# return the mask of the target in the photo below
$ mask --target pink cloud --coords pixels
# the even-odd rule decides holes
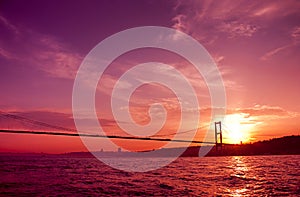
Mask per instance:
[[[175,7],[177,14],[174,18],[174,25],[173,27],[193,35],[201,41],[216,39],[213,36],[221,36],[220,32],[227,34],[231,37],[237,37],[242,36],[251,37],[257,31],[261,29],[265,29],[274,23],[269,23],[270,21],[290,15],[299,13],[300,5],[299,1],[292,0],[288,1],[266,1],[262,2],[258,1],[240,1],[236,2],[230,1],[213,1],[206,0],[202,1],[179,1]]]
[[[289,111],[281,107],[277,106],[259,105],[255,105],[254,107],[244,108],[229,109],[228,112],[232,114],[233,113],[241,113],[245,114],[249,117],[254,117],[260,120],[261,121],[266,121],[278,119],[294,118],[299,116],[300,114],[297,112]]]
[[[185,15],[180,14],[176,16],[173,18],[174,25],[172,26],[173,28],[181,31],[186,32],[187,28],[185,23],[184,22],[184,21],[186,17]]]
[[[267,60],[271,58],[271,57],[284,50],[292,46],[293,45],[287,44],[289,45],[286,45],[273,49],[265,54],[259,59],[263,60]]]
[[[246,37],[250,37],[257,31],[257,27],[255,25],[245,24],[234,21],[235,22],[225,23],[221,24],[219,27],[219,31],[228,33],[230,37],[242,36]]]
[[[8,51],[2,48],[0,48],[0,56],[4,57],[6,59],[14,59],[13,55]]]
[[[300,26],[295,27],[292,31],[291,36],[294,40],[295,42],[295,44],[299,44],[300,42]]]

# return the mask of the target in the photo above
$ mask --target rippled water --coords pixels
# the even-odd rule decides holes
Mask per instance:
[[[187,158],[179,158],[168,166],[161,169],[145,173],[141,173],[125,172],[113,169],[93,158],[70,158],[55,156],[17,156],[0,156],[0,196],[15,195],[62,196],[106,196],[134,195],[179,196],[271,196],[300,196],[300,156],[245,156],[223,157]],[[135,162],[132,157],[131,162]]]

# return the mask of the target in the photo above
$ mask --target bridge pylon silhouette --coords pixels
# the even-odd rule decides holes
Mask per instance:
[[[221,121],[217,121],[219,122],[215,122],[215,142],[216,150],[218,151],[219,149],[222,150],[223,143],[222,142],[222,130]]]

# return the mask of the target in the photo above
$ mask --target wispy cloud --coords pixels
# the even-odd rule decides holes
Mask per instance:
[[[298,117],[300,114],[297,112],[289,111],[281,107],[277,106],[259,105],[255,105],[255,106],[247,108],[243,108],[229,109],[228,112],[231,113],[240,113],[244,114],[248,117],[254,117],[262,121],[268,121],[272,120]]]
[[[6,59],[14,59],[13,53],[12,55],[9,51],[8,51],[2,48],[0,48],[0,56],[1,56]]]
[[[172,19],[174,23],[174,25],[172,27],[176,29],[181,31],[186,32],[187,29],[186,24],[184,21],[186,17],[186,15],[180,14],[176,16]]]
[[[27,60],[34,63],[37,67],[53,77],[65,78],[70,79],[74,79],[78,68],[80,64],[82,59],[83,59],[81,55],[73,51],[64,44],[58,41],[54,38],[49,36],[39,35],[37,40],[36,45],[32,50],[33,53],[33,57]]]
[[[268,60],[275,55],[283,51],[299,45],[300,43],[300,26],[296,26],[298,27],[295,27],[291,30],[289,35],[291,40],[288,44],[281,46],[278,47],[269,51],[263,55],[260,59],[263,60]]]
[[[292,46],[293,45],[289,44],[287,45],[286,45],[273,49],[265,54],[259,59],[263,60],[267,60],[269,59],[278,53]]]
[[[0,23],[4,25],[8,30],[12,32],[16,35],[18,35],[20,33],[18,28],[7,20],[6,18],[0,15]]]
[[[248,38],[252,37],[256,32],[261,31],[265,33],[268,29],[272,30],[273,26],[277,30],[277,23],[271,22],[291,15],[299,15],[300,1],[266,1],[262,2],[256,1],[240,1],[236,2],[230,1],[213,1],[205,0],[203,1],[179,1],[174,8],[177,14],[173,19],[174,23],[173,27],[177,29],[191,34],[206,45],[212,44],[219,39],[237,38],[241,37]]]
[[[285,17],[286,16],[299,13],[299,8],[300,4],[299,1],[295,0],[288,0],[286,1],[266,1],[262,2],[256,1],[258,2],[251,2],[257,4],[254,8],[252,12],[253,13],[253,17],[258,17],[266,19],[277,18]]]
[[[299,44],[300,42],[300,26],[298,26],[294,28],[291,33],[291,37],[292,37],[295,43],[295,44]]]
[[[251,6],[243,6],[242,3],[234,3],[231,1],[220,1],[216,2],[210,1],[179,1],[175,8],[178,13],[178,15],[174,17],[174,23],[175,23],[173,27],[185,32],[190,33],[201,41],[217,39],[213,37],[215,36],[219,37],[221,32],[230,36],[231,37],[238,37],[243,36],[250,37],[256,32],[258,28],[250,18]]]
[[[74,79],[77,70],[83,57],[79,53],[75,52],[72,48],[58,39],[52,36],[41,34],[32,30],[28,28],[20,27],[11,23],[7,19],[0,15],[0,24],[4,25],[6,29],[13,32],[13,38],[5,40],[2,40],[3,45],[0,49],[0,55],[9,61],[13,60],[18,62],[24,64],[30,65],[36,69],[42,70],[50,76],[54,77],[72,79]]]
[[[218,26],[219,31],[228,33],[231,38],[239,36],[247,37],[251,37],[257,30],[258,28],[254,25],[240,23],[236,21],[232,22],[220,24],[219,28]]]

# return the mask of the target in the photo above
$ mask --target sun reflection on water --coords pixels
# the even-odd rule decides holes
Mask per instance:
[[[246,177],[246,172],[250,171],[249,170],[246,162],[245,161],[246,158],[244,157],[233,157],[232,160],[232,165],[234,173],[234,176],[241,177]]]
[[[232,174],[231,172],[230,177],[234,179],[239,179],[243,180],[243,181],[248,179],[249,166],[247,164],[246,159],[248,158],[244,157],[237,156],[233,157],[232,156],[231,162]],[[234,187],[227,189],[229,190],[228,192],[233,196],[244,196],[244,194],[248,192],[248,190],[250,189],[246,188],[247,184],[242,184],[237,180],[236,180],[232,183]]]

